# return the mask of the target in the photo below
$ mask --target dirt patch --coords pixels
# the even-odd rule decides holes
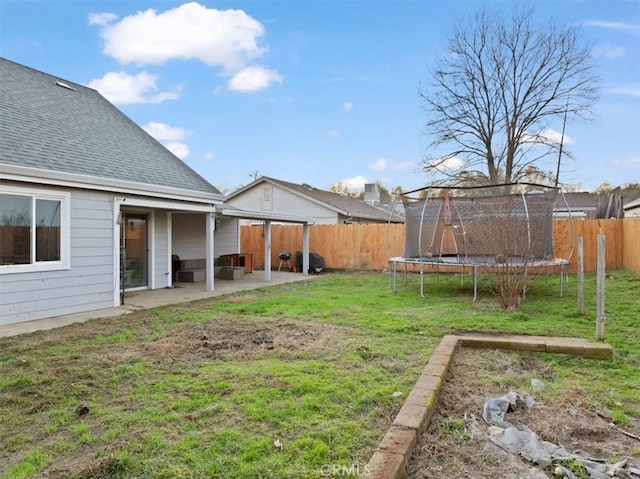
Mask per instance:
[[[219,359],[250,359],[275,353],[285,355],[303,352],[310,353],[326,351],[343,351],[347,343],[347,334],[344,329],[336,326],[305,321],[262,318],[258,321],[213,317],[209,320],[167,328],[158,338],[153,329],[153,323],[161,320],[140,312],[115,318],[108,318],[51,330],[35,332],[29,335],[9,338],[4,338],[4,346],[18,351],[36,347],[42,350],[68,341],[87,342],[87,346],[80,349],[85,362],[94,362],[99,368],[109,368],[137,359],[147,360],[153,363],[183,362],[188,363]],[[107,339],[102,343],[95,339],[100,336],[109,337],[123,331],[134,331],[134,337],[111,345]],[[50,363],[61,362],[61,369],[57,372],[62,375],[68,368],[68,355],[60,354],[49,358]],[[14,361],[17,368],[31,366],[30,360],[20,357]]]
[[[234,362],[258,360],[271,357],[284,360],[312,359],[339,356],[353,346],[348,329],[326,324],[278,318],[243,319],[213,316],[207,320],[177,324],[168,321],[159,332],[157,323],[163,318],[153,318],[141,312],[118,318],[108,318],[56,330],[38,332],[18,338],[6,338],[3,343],[15,351],[7,362],[28,381],[20,385],[18,377],[14,381],[15,385],[3,391],[3,401],[15,403],[16,420],[0,432],[0,444],[6,444],[15,437],[28,436],[27,444],[40,444],[44,450],[54,450],[59,439],[62,443],[77,441],[79,436],[63,425],[57,433],[46,432],[53,420],[48,411],[73,396],[75,402],[65,408],[63,419],[71,424],[85,424],[92,437],[92,444],[81,444],[77,451],[59,458],[38,476],[45,478],[77,477],[82,478],[123,477],[124,465],[110,458],[110,451],[123,446],[122,442],[135,434],[128,430],[125,436],[101,441],[102,429],[96,418],[108,408],[113,414],[121,413],[124,418],[141,405],[140,398],[131,398],[128,383],[139,384],[137,365],[145,363],[159,366],[148,373],[161,380],[163,372],[184,371],[183,367],[225,361]],[[22,444],[0,448],[0,471],[7,469],[23,457]],[[51,347],[44,360],[29,353],[36,348],[45,351]],[[91,410],[81,418],[78,406],[84,403]],[[196,418],[197,411],[183,415],[188,420]],[[270,386],[286,388],[289,384],[283,381],[281,386],[274,384]]]
[[[538,378],[544,383],[553,381],[553,371],[536,353],[512,353],[461,348],[454,358],[454,364],[441,391],[434,416],[415,449],[407,471],[407,479],[437,478],[442,479],[479,478],[512,479],[533,479],[553,477],[552,473],[532,466],[524,459],[502,450],[487,439],[487,427],[482,418],[483,405],[489,399],[499,397],[511,391],[530,393],[538,403],[533,409],[521,408],[507,414],[506,420],[515,427],[525,426],[535,432],[541,439],[564,446],[569,452],[585,451],[590,457],[601,460],[617,460],[627,457],[637,468],[640,461],[633,453],[640,443],[612,428],[606,418],[601,417],[602,411],[593,411],[586,402],[580,389],[564,391],[561,396],[555,396],[542,400],[529,386],[531,378]],[[640,426],[636,424],[624,430],[640,436]]]
[[[258,322],[235,320],[219,320],[195,325],[188,325],[172,331],[153,342],[141,345],[143,355],[157,362],[197,362],[203,360],[228,359],[251,359],[275,353],[287,355],[303,351],[309,353],[340,349],[345,343],[345,333],[340,328],[323,324],[285,320],[262,320]]]

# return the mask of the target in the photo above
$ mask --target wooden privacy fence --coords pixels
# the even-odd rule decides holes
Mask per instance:
[[[347,225],[310,225],[309,244],[310,250],[323,256],[326,268],[350,270],[381,270],[388,267],[388,257],[401,256],[404,248],[405,228],[403,224],[372,224],[366,225],[351,224]],[[553,236],[555,256],[568,259],[571,252],[570,271],[577,271],[577,241],[579,234],[584,236],[584,263],[586,272],[596,272],[597,235],[601,232],[606,235],[606,269],[627,268],[640,274],[640,219],[629,218],[621,220],[557,220],[553,222]],[[285,251],[294,253],[302,250],[302,227],[289,225],[271,225],[271,262],[275,269],[279,266],[278,253]],[[254,267],[264,268],[264,230],[261,224],[241,227],[241,252],[253,254]]]
[[[629,269],[637,273],[640,273],[640,218],[629,218],[621,220],[624,227],[622,229],[623,255],[622,264],[621,266]]]

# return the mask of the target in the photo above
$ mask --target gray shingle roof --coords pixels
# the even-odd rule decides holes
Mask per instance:
[[[639,198],[625,204],[623,207],[625,211],[627,210],[631,210],[640,207],[640,198]]]
[[[220,192],[110,103],[95,90],[0,58],[0,164],[30,167],[72,174],[88,175],[95,177],[216,194]]]
[[[249,188],[255,184],[263,181],[267,181],[273,184],[313,199],[320,202],[333,209],[338,210],[352,217],[385,222],[389,221],[391,213],[391,209],[382,207],[377,207],[369,204],[360,199],[343,196],[339,194],[324,190],[318,189],[309,185],[299,184],[289,182],[268,177],[262,177],[246,187],[240,189],[229,196],[233,197],[236,194]],[[395,223],[400,222],[404,222],[404,218],[395,212],[391,218],[391,222]]]
[[[594,209],[597,207],[598,203],[597,195],[589,192],[567,192],[562,195],[560,194],[557,195],[554,203],[554,210],[567,210],[567,203],[570,209],[582,209],[589,208]]]

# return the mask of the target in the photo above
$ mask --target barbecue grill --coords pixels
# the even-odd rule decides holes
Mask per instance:
[[[291,271],[291,265],[290,261],[292,256],[290,252],[282,252],[278,254],[280,261],[280,263],[278,268],[278,272],[281,272],[280,271],[283,266]]]

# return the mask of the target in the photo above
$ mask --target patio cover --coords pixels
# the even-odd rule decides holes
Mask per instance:
[[[302,275],[308,275],[309,263],[309,225],[315,223],[315,219],[266,212],[248,211],[224,205],[217,214],[221,216],[241,219],[260,220],[264,221],[264,249],[265,265],[264,269],[265,277],[265,281],[270,281],[271,277],[271,222],[302,224],[303,228],[303,262]]]

